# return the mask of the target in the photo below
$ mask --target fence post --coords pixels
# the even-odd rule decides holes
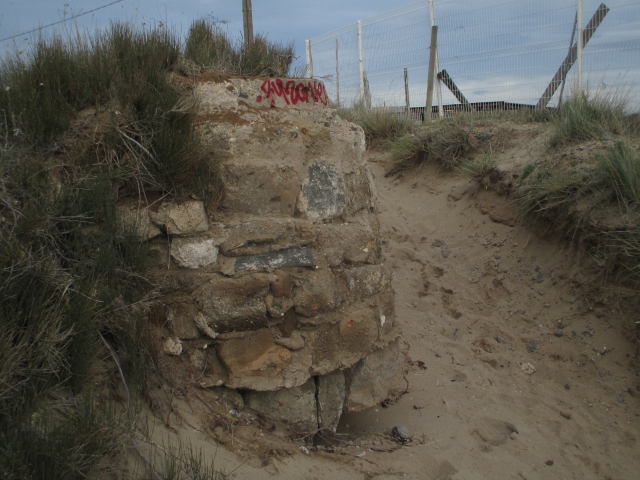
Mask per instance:
[[[252,0],[243,0],[243,16],[245,44],[249,45],[253,44],[254,40],[253,26],[252,15]]]
[[[405,91],[406,113],[407,118],[411,118],[410,103],[409,89],[408,74],[408,68],[404,67],[404,77]]]
[[[426,121],[431,121],[433,98],[433,92],[435,68],[435,62],[437,39],[438,27],[433,25],[431,33],[431,39],[430,54],[428,78],[426,105],[424,119]]]
[[[306,40],[306,46],[307,68],[307,74],[309,78],[313,78],[313,65],[311,47],[311,42],[310,40]]]
[[[579,33],[577,41],[577,49],[578,83],[578,89],[580,95],[583,91],[583,50],[584,46],[583,41],[583,0],[578,0],[578,13],[577,30]]]
[[[362,35],[362,21],[358,20],[357,24],[358,32],[358,47],[359,61],[360,83],[360,99],[362,103],[364,103],[365,97],[365,79],[363,58]]]
[[[340,107],[340,89],[339,68],[339,53],[338,40],[336,37],[335,41],[336,51],[336,77],[337,99],[337,105],[339,109]]]
[[[438,113],[440,118],[444,117],[443,107],[442,94],[441,82],[438,76],[437,81],[437,87],[438,109]],[[430,11],[431,25],[432,27],[436,25],[436,20],[434,4],[433,0],[429,0]],[[440,71],[439,62],[437,43],[436,45],[435,69],[436,73]]]

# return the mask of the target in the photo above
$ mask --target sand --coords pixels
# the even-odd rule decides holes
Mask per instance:
[[[349,435],[355,445],[305,452],[299,445],[274,439],[265,432],[253,432],[254,443],[246,435],[217,449],[215,465],[238,478],[345,479],[635,479],[640,477],[640,381],[634,333],[640,316],[633,295],[593,283],[578,254],[556,239],[545,237],[516,221],[516,207],[510,200],[480,186],[475,181],[427,167],[398,180],[384,177],[385,153],[370,153],[370,161],[378,182],[380,221],[386,259],[394,274],[397,318],[413,365],[407,375],[408,391],[387,408],[379,406],[362,413],[343,415],[338,432]],[[175,431],[211,456],[216,450],[199,423],[197,411],[189,421],[191,403]],[[387,437],[398,423],[407,427],[414,440],[403,445]],[[158,426],[155,437],[164,437],[164,427]]]

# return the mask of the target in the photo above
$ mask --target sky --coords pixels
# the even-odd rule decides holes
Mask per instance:
[[[329,31],[416,1],[412,0],[396,0],[392,5],[386,0],[300,0],[296,2],[289,0],[252,0],[253,10],[254,32],[268,34],[269,40],[287,43],[293,40],[300,63],[305,61],[305,40]],[[185,33],[193,19],[211,16],[227,22],[226,27],[233,36],[241,36],[243,27],[242,18],[242,0],[124,0],[111,6],[64,23],[63,26],[71,27],[75,24],[82,28],[104,27],[112,20],[132,20],[137,23],[152,24],[156,22],[166,23]],[[0,0],[0,39],[22,33],[111,3],[116,0]],[[19,48],[24,48],[25,38],[34,38],[26,35],[11,40],[0,43],[0,52],[4,53],[15,45]],[[49,32],[62,25],[44,30]]]
[[[412,104],[423,102],[429,52],[430,22],[426,0],[420,9],[416,11],[417,0],[297,0],[253,0],[254,33],[266,33],[271,41],[294,42],[297,59],[293,66],[306,65],[305,40],[313,38],[314,76],[324,79],[330,94],[335,90],[335,39],[340,41],[340,68],[342,77],[343,99],[357,98],[359,86],[356,22],[363,19],[365,57],[364,61],[372,91],[383,105],[404,105],[403,69],[408,66]],[[576,0],[435,0],[436,14],[440,28],[439,49],[441,68],[446,68],[471,101],[491,101],[502,100],[528,103],[535,102],[566,55],[574,19]],[[117,0],[0,0],[0,55],[15,48],[23,51],[38,33],[25,34],[7,41],[1,40],[64,19],[70,20],[42,31],[48,34],[65,28],[71,31],[106,27],[113,20],[127,20],[140,25],[167,24],[185,35],[193,19],[207,17],[226,22],[224,26],[232,37],[240,38],[242,34],[242,0],[124,0],[87,14]],[[630,85],[636,111],[640,107],[640,0],[606,0],[612,10],[584,53],[592,84]],[[585,0],[585,25],[601,0]],[[446,103],[456,102],[445,88]],[[332,31],[342,29],[334,37]],[[395,14],[405,8],[405,14]]]

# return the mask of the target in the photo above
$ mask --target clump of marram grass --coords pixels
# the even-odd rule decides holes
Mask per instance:
[[[147,244],[124,226],[116,208],[118,199],[130,195],[143,200],[147,193],[175,196],[196,195],[206,200],[218,195],[213,153],[203,148],[195,132],[195,103],[186,103],[168,76],[182,54],[178,36],[167,28],[138,29],[128,24],[117,23],[93,36],[39,38],[25,58],[13,54],[0,64],[0,291],[0,478],[85,478],[102,469],[104,457],[117,450],[127,432],[127,416],[135,414],[136,399],[142,398],[147,386],[151,352],[145,307],[155,288],[146,278]],[[93,402],[95,363],[105,357],[117,365],[117,382],[126,384],[126,403],[117,407],[123,411],[123,422],[107,414],[103,403]],[[64,411],[50,398],[59,396],[61,391],[68,398]]]
[[[339,115],[346,120],[360,125],[364,131],[367,144],[372,147],[383,146],[411,132],[415,129],[415,122],[403,115],[381,108],[367,108],[361,103],[359,103],[349,108],[342,108],[338,110]]]
[[[479,157],[471,160],[461,162],[456,169],[458,174],[478,180],[483,178],[497,166],[495,160],[490,154],[484,154]]]
[[[386,175],[396,175],[428,163],[434,163],[447,170],[452,170],[458,167],[461,161],[471,153],[477,151],[479,145],[483,140],[477,138],[472,132],[472,128],[463,121],[454,119],[453,121],[445,121],[416,131],[400,138],[391,145],[391,163]]]
[[[186,41],[184,58],[204,68],[212,69],[223,73],[250,76],[287,76],[294,58],[294,47],[292,43],[287,45],[268,41],[264,35],[256,35],[252,44],[248,45],[244,42],[231,40],[228,35],[214,21],[199,19],[192,22]]]
[[[574,94],[557,109],[549,110],[546,116],[554,127],[554,134],[551,140],[552,146],[561,146],[572,142],[596,139],[600,140],[603,136],[616,135],[637,136],[640,132],[640,123],[637,116],[627,114],[626,110],[627,100],[622,96],[585,92],[581,94]]]
[[[599,258],[599,263],[605,267],[609,276],[614,275],[620,280],[638,282],[640,278],[640,219],[636,209],[640,201],[640,159],[637,153],[623,142],[617,142],[605,152],[598,154],[593,158],[566,171],[541,170],[536,175],[531,168],[528,176],[522,176],[524,184],[519,201],[521,215],[527,219],[543,219],[551,224],[555,230],[575,240],[580,240],[583,246]],[[621,218],[617,220],[610,215],[616,211]],[[630,273],[630,277],[623,272]]]
[[[628,208],[631,203],[640,204],[640,156],[623,142],[616,142],[614,146],[608,148],[604,154],[600,154],[596,157],[598,164],[600,176],[600,180],[606,187],[610,191],[614,193],[617,200],[620,205]]]

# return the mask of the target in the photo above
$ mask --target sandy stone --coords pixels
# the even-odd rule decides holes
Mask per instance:
[[[327,428],[335,432],[337,428],[343,410],[345,398],[345,378],[344,374],[341,370],[337,370],[327,375],[317,377],[317,394],[318,424],[319,428]]]
[[[166,203],[161,205],[157,212],[150,212],[151,220],[158,226],[162,228],[170,235],[188,235],[205,231],[209,229],[208,219],[203,202],[199,201],[192,200],[179,204],[174,204]]]
[[[212,238],[193,238],[174,238],[171,243],[171,247],[170,251],[173,258],[181,267],[195,269],[211,265],[216,263],[218,254],[218,249],[215,245],[215,240]]]
[[[216,347],[219,357],[230,373],[227,385],[236,388],[244,388],[262,391],[275,389],[285,384],[281,373],[291,364],[291,354],[289,350],[275,344],[272,334],[268,329],[264,329],[247,338],[234,339],[221,342]]]
[[[361,411],[373,406],[385,399],[389,391],[393,390],[399,383],[403,382],[403,372],[406,362],[404,354],[400,352],[397,340],[386,348],[376,351],[369,355],[349,369],[344,372],[347,380],[347,390],[345,406],[345,410],[349,412]]]
[[[303,432],[312,432],[318,429],[318,421],[316,401],[316,384],[312,377],[304,384],[298,387],[287,388],[271,392],[248,392],[244,394],[245,406],[258,412],[273,420],[285,423],[291,429]]]

